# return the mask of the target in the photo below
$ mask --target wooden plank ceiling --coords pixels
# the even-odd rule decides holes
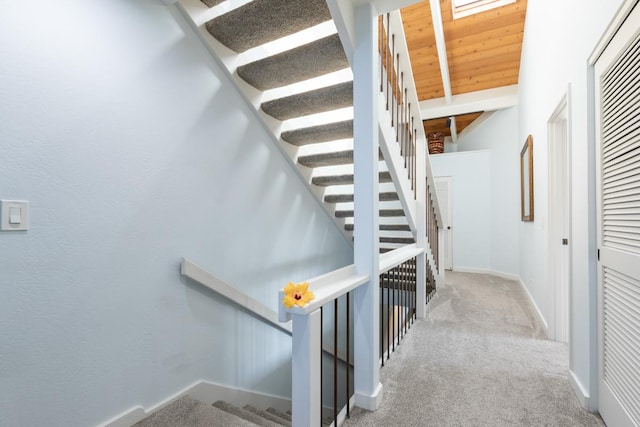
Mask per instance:
[[[527,0],[518,0],[514,3],[454,20],[451,0],[440,0],[442,22],[450,82],[452,95],[456,95],[517,84],[518,78]],[[445,97],[442,74],[438,57],[437,45],[429,0],[425,0],[401,10],[419,101]],[[440,131],[451,137],[451,132],[446,126],[446,118],[427,120],[424,124],[426,132]],[[457,132],[460,132],[483,112],[456,116]]]

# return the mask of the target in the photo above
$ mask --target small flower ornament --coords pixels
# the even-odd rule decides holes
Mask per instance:
[[[283,303],[285,307],[290,308],[294,307],[296,305],[300,307],[303,307],[316,297],[313,292],[308,290],[309,283],[305,282],[293,285],[290,281],[284,288],[285,295],[283,299]]]

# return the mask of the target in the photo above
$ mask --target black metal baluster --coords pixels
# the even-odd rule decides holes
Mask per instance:
[[[349,392],[350,380],[350,322],[350,291],[346,295],[346,414],[347,418],[350,418],[350,396]]]
[[[396,267],[394,267],[394,276],[392,277],[393,285],[393,311],[392,316],[390,319],[392,329],[392,336],[393,340],[392,345],[392,351],[396,352],[395,351],[395,337],[396,337],[395,333],[396,329],[395,324],[395,314],[396,296],[395,285],[396,287],[395,271]]]
[[[320,408],[324,407],[323,406],[323,393],[324,389],[323,364],[324,366],[323,359],[323,340],[324,335],[323,312],[323,305],[320,308],[320,322],[321,326],[320,343],[320,380],[321,378],[320,385]],[[323,421],[322,418],[322,408],[320,414],[320,424],[321,426]]]
[[[397,111],[397,120],[396,137],[396,141],[398,144],[400,137],[402,131],[401,126],[402,113],[404,110],[404,98],[402,98],[402,87],[404,87],[404,74],[402,71],[400,74],[400,79],[401,83],[400,88],[400,92],[399,107]],[[398,53],[398,59],[399,55]],[[398,60],[399,65],[399,59]]]
[[[404,314],[403,325],[403,330],[404,330],[403,334],[406,335],[407,329],[408,310],[407,297],[408,285],[409,281],[410,269],[410,264],[407,262],[405,262],[405,279],[403,285],[403,310]]]
[[[333,413],[334,425],[337,426],[338,392],[338,326],[338,297],[334,301],[334,356],[333,361],[334,365],[333,376]]]
[[[391,98],[392,101],[391,106],[391,126],[394,127],[394,107],[396,104],[396,92],[395,85],[397,80],[394,60],[395,56],[395,34],[392,34],[392,45],[391,43],[392,48],[391,53],[392,51],[391,60]]]
[[[386,44],[385,61],[385,66],[386,70],[385,83],[387,90],[386,110],[389,111],[389,80],[390,76],[389,75],[390,71],[389,62],[389,38],[388,40],[390,25],[389,21],[390,19],[390,15],[391,14],[387,13],[387,28],[385,46]]]
[[[380,277],[380,350],[381,366],[384,367],[384,308],[384,274],[381,274]]]
[[[390,291],[391,284],[390,280],[390,276],[391,269],[387,273],[387,282],[386,280],[387,288],[387,325],[386,329],[387,339],[387,360],[390,356],[391,342],[390,329],[389,331],[390,321],[391,306]]]
[[[416,149],[415,144],[413,147],[413,183],[410,188],[413,188],[413,196],[414,200],[415,200],[417,196],[416,189]],[[418,130],[414,128],[413,131],[414,135],[413,140],[414,140],[414,144],[418,143]]]
[[[383,18],[381,14],[378,18],[378,47],[380,58],[380,91],[382,94],[383,90],[384,74],[384,67],[383,63],[384,59],[384,27]]]

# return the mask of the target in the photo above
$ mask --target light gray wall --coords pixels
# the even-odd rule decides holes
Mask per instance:
[[[476,167],[475,173],[489,173],[491,191],[490,200],[490,219],[489,223],[491,239],[490,254],[490,267],[491,271],[517,276],[519,272],[519,245],[518,232],[521,215],[520,208],[520,176],[519,153],[524,141],[518,141],[518,110],[515,106],[504,110],[495,111],[477,127],[470,131],[461,133],[458,145],[458,152],[463,152],[477,150],[489,150],[491,154],[489,171],[483,171]]]
[[[290,337],[262,324],[216,295],[179,277],[179,258],[186,256],[275,310],[278,289],[289,281],[299,281],[352,263],[352,248],[316,202],[203,47],[174,10],[152,0],[39,1],[2,3],[0,28],[0,199],[28,199],[31,207],[31,229],[25,233],[0,233],[0,426],[50,425],[83,426],[98,424],[136,405],[147,407],[202,379],[283,396],[290,395]]]
[[[571,318],[570,369],[588,397],[595,397],[597,391],[595,377],[597,366],[596,352],[595,307],[596,292],[594,230],[595,225],[594,174],[594,149],[588,139],[588,130],[594,125],[589,121],[588,84],[588,57],[622,1],[616,0],[606,2],[596,1],[567,0],[562,2],[528,2],[527,15],[519,80],[520,96],[519,120],[520,124],[519,140],[523,142],[528,134],[533,135],[534,171],[535,222],[520,224],[520,269],[521,277],[544,316],[548,317],[551,309],[548,296],[551,291],[548,278],[548,261],[544,255],[548,250],[548,166],[547,123],[570,83],[571,87],[571,108],[570,123],[572,163],[571,177],[572,185],[572,227],[570,239],[572,250]],[[580,16],[576,19],[566,19],[570,16]]]
[[[453,269],[489,270],[491,263],[491,232],[489,224],[491,223],[491,180],[490,176],[491,156],[490,151],[471,151],[469,152],[448,153],[430,156],[430,159],[434,177],[452,177],[452,191]]]

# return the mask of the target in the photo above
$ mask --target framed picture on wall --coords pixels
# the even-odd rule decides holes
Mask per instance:
[[[520,157],[521,175],[521,215],[522,221],[534,221],[534,196],[533,173],[533,145],[532,136],[529,135],[521,151]]]

